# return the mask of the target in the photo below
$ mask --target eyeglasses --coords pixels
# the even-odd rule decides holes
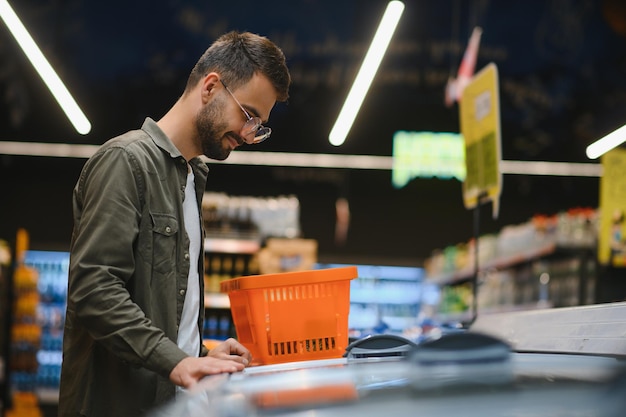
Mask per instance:
[[[257,144],[266,140],[271,134],[271,128],[263,126],[259,117],[252,117],[239,102],[226,84],[221,79],[219,80],[246,116],[247,120],[244,124],[241,131],[244,141],[248,144]]]

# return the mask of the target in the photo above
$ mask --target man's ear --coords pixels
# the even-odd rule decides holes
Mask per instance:
[[[216,86],[219,82],[220,77],[217,73],[211,72],[204,77],[201,82],[202,86],[201,87],[202,100],[206,102],[212,94],[214,94]]]

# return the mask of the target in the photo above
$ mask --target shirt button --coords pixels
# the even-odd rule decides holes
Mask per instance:
[[[185,290],[183,289],[182,288],[179,292],[179,293],[182,297],[185,293]]]
[[[185,260],[189,260],[190,259],[190,255],[187,253],[185,253],[184,256]]]
[[[171,231],[171,227],[167,226],[166,225],[165,231],[168,233],[172,232]]]

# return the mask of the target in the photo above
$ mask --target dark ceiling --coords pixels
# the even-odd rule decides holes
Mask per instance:
[[[448,77],[456,72],[473,27],[483,27],[477,70],[494,61],[499,71],[503,159],[586,162],[585,146],[626,122],[626,3],[622,0],[408,0],[397,31],[345,145],[334,148],[326,139],[363,57],[387,2],[371,0],[303,0],[214,2],[195,0],[147,1],[15,0],[11,3],[92,122],[93,131],[84,137],[75,132],[2,24],[0,27],[0,140],[100,144],[113,135],[138,127],[147,115],[158,119],[180,95],[189,71],[205,48],[220,34],[232,29],[253,31],[268,36],[284,49],[293,78],[290,102],[277,105],[269,120],[274,136],[253,150],[391,155],[393,133],[398,130],[459,132],[458,108],[444,106],[444,89]]]
[[[0,89],[2,100],[0,139],[9,140],[102,143],[108,136],[138,126],[145,116],[159,117],[176,99],[195,60],[217,35],[231,29],[247,30],[267,35],[278,43],[286,53],[294,80],[289,104],[277,107],[270,122],[276,133],[263,149],[391,155],[391,134],[397,130],[458,131],[458,109],[444,107],[443,95],[446,78],[456,71],[472,28],[480,25],[484,30],[476,68],[495,62],[500,76],[503,159],[563,161],[585,161],[585,145],[626,122],[626,2],[619,0],[516,0],[512,1],[466,0],[409,0],[391,46],[344,148],[338,149],[328,145],[327,136],[384,9],[386,1],[283,0],[260,3],[255,1],[217,2],[191,0],[146,1],[24,0],[11,2],[93,123],[93,131],[84,137],[75,133],[4,28],[0,33]]]

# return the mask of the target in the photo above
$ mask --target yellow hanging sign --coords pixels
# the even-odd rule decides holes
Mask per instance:
[[[464,138],[465,146],[465,154],[466,176],[463,185],[463,196],[464,204],[467,209],[473,208],[482,203],[491,200],[493,209],[493,217],[497,218],[498,214],[502,180],[499,164],[501,159],[501,140],[499,95],[497,66],[491,63],[473,77],[472,81],[464,88],[459,105],[461,132]]]
[[[609,264],[619,267],[626,266],[626,150],[619,148],[615,148],[603,155],[601,161],[603,172],[600,182],[600,234],[598,244],[598,261],[602,264]]]

